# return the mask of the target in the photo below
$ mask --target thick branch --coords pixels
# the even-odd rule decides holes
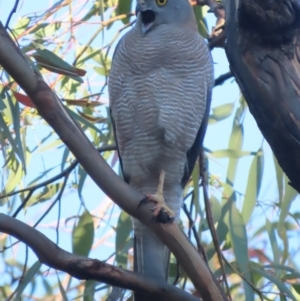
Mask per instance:
[[[299,109],[300,101],[300,32],[299,28],[300,18],[300,5],[298,0],[277,0],[271,1],[249,0],[234,1],[228,0],[226,4],[226,24],[227,44],[226,51],[232,72],[242,91],[253,115],[262,133],[270,145],[280,165],[289,178],[292,186],[300,193],[300,179],[299,175],[300,165],[300,113]]]
[[[40,115],[47,121],[60,137],[94,181],[112,200],[128,213],[138,219],[150,228],[170,249],[183,267],[195,286],[203,300],[210,301],[223,300],[227,300],[225,295],[221,288],[215,282],[209,269],[194,247],[175,223],[169,224],[160,224],[153,218],[150,203],[139,206],[140,202],[145,196],[130,187],[118,177],[106,162],[99,154],[80,128],[66,112],[61,102],[42,79],[41,76],[30,67],[27,61],[6,32],[2,25],[0,25],[0,63],[4,68],[16,81],[28,95],[36,107]]]
[[[142,275],[125,270],[100,261],[96,259],[92,259],[76,255],[68,252],[60,248],[41,233],[35,229],[27,225],[20,221],[10,217],[4,214],[0,214],[0,231],[9,234],[22,241],[32,249],[40,261],[42,263],[52,268],[65,272],[78,279],[101,281],[108,284],[125,288],[139,292],[144,293],[153,300],[180,301],[184,300],[195,301],[199,299],[174,286],[167,283],[162,283],[146,278]]]

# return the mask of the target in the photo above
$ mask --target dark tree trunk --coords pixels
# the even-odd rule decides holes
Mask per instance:
[[[270,145],[280,165],[290,180],[290,184],[300,193],[300,25],[300,4],[298,0],[226,0],[226,29],[227,39],[226,52],[233,73],[243,93],[251,111],[263,135]]]

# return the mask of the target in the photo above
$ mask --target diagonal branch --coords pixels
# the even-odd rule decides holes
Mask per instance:
[[[227,297],[217,282],[206,264],[198,253],[195,247],[191,244],[186,236],[175,223],[167,224],[160,224],[153,218],[150,203],[144,204],[140,206],[141,201],[145,196],[130,187],[118,177],[104,159],[100,156],[98,152],[75,121],[69,116],[60,100],[51,90],[43,80],[40,74],[33,69],[20,51],[6,32],[1,23],[0,25],[0,63],[3,67],[15,80],[29,96],[40,114],[56,132],[62,140],[74,155],[82,166],[99,187],[117,204],[129,214],[142,222],[162,240],[173,253],[183,267],[195,286],[202,298],[207,301],[227,300]]]
[[[162,283],[146,278],[142,275],[125,270],[100,261],[96,259],[92,259],[76,255],[68,252],[60,248],[44,235],[35,229],[18,220],[4,214],[0,214],[0,231],[11,235],[20,240],[30,247],[42,263],[52,268],[63,271],[78,279],[93,280],[100,281],[108,284],[125,288],[147,294],[154,300],[179,301],[185,300],[190,301],[197,301],[199,299],[176,287],[167,283]]]

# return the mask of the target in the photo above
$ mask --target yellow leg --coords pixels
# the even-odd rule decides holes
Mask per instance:
[[[163,194],[164,182],[165,176],[165,172],[163,169],[160,173],[158,186],[157,191],[154,195],[150,194],[147,195],[150,200],[156,203],[156,205],[154,208],[153,214],[154,216],[158,216],[159,212],[163,209],[167,214],[169,217],[170,218],[174,218],[175,216],[174,212],[166,205]]]

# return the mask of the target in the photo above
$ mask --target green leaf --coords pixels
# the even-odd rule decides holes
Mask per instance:
[[[240,150],[243,142],[243,126],[239,124],[233,126],[232,132],[230,137],[229,146],[228,148],[237,152]],[[236,170],[239,156],[238,158],[230,158],[228,166],[227,173],[226,183],[232,185],[233,185],[236,173]],[[229,197],[231,196],[225,186],[225,190],[224,193]]]
[[[253,159],[250,169],[248,177],[248,182],[243,206],[242,211],[242,216],[245,223],[246,224],[248,223],[255,207],[256,203],[258,197],[262,179],[262,168],[263,160],[260,160],[261,156],[256,155]]]
[[[107,76],[107,70],[103,67],[94,67],[93,70],[94,68],[95,72],[97,72],[99,75],[103,76]]]
[[[296,230],[298,226],[292,223],[288,222],[284,222],[284,228],[288,231]],[[258,236],[265,232],[267,230],[265,225],[261,227],[253,234],[253,237]],[[272,228],[277,229],[278,225],[278,222],[274,222],[270,225],[272,225]]]
[[[73,253],[79,255],[87,257],[91,249],[93,243],[94,237],[94,224],[93,219],[91,215],[86,209],[80,217],[77,226],[74,227],[72,235],[72,245]]]
[[[281,280],[267,272],[263,270],[252,266],[252,269],[256,272],[260,274],[264,277],[269,280],[276,285],[282,294],[284,294],[294,301],[297,301],[293,294],[291,292],[284,284]]]
[[[270,264],[268,265],[264,265],[263,268],[266,269],[277,269],[289,272],[291,274],[287,274],[293,276],[293,278],[289,278],[289,279],[293,279],[298,278],[300,279],[300,273],[298,271],[291,267],[285,265],[277,264]],[[285,277],[287,277],[286,275]]]
[[[61,172],[63,171],[69,155],[70,153],[70,151],[68,147],[65,147],[62,158],[61,168]]]
[[[300,284],[296,283],[294,284],[292,284],[292,285],[296,292],[300,295]]]
[[[220,220],[222,212],[222,208],[220,203],[216,197],[215,196],[211,196],[210,199],[210,203],[212,214],[213,219],[214,223],[216,223]],[[203,223],[201,226],[201,231],[204,231],[208,229],[208,224],[206,219],[204,219]]]
[[[193,170],[192,174],[192,178],[194,191],[194,203],[196,210],[197,213],[201,212],[200,211],[200,205],[199,188],[199,180],[200,174],[199,165],[200,164],[196,163]]]
[[[82,190],[84,186],[85,181],[87,177],[87,174],[85,170],[80,166],[79,165],[78,172],[79,178],[78,189],[78,193],[80,200],[82,197]]]
[[[234,203],[231,203],[231,210],[226,214],[225,218],[225,222],[229,228],[229,232],[233,249],[236,259],[238,265],[238,269],[241,273],[244,279],[248,281],[243,281],[244,289],[245,289],[246,301],[254,301],[254,292],[247,282],[252,283],[252,278],[249,260],[248,255],[248,243],[246,230],[245,225],[243,221],[242,215],[240,213],[237,209]]]
[[[277,240],[274,227],[272,227],[272,225],[268,219],[267,217],[266,219],[266,227],[269,237],[271,245],[271,246],[273,253],[274,263],[277,263],[278,265],[280,258],[280,250],[278,246]]]
[[[84,126],[93,128],[96,131],[101,134],[101,132],[95,125],[84,118],[67,107],[64,107],[66,110],[71,116],[73,118],[77,121],[83,124]]]
[[[42,279],[43,285],[47,295],[52,295],[53,293],[53,291],[47,279],[45,278],[47,277],[42,277]]]
[[[241,97],[240,100],[240,106],[237,108],[234,119],[233,124],[231,135],[229,140],[228,149],[233,150],[240,151],[242,147],[243,141],[243,116],[246,108],[245,101],[243,97]],[[233,185],[235,178],[238,161],[239,158],[230,158],[228,166],[226,179],[226,183],[232,186],[233,188]],[[224,186],[224,195],[229,199],[233,200],[235,199],[235,195],[236,194],[232,193],[232,188]]]
[[[52,151],[63,145],[63,141],[62,143],[61,139],[56,139],[58,140],[55,140],[46,145],[42,146],[42,145],[41,143],[41,147],[38,148],[38,152],[41,153],[47,151]]]
[[[222,212],[222,208],[220,203],[216,197],[212,196],[211,195],[210,201],[211,209],[214,222],[215,223],[219,221],[221,217]]]
[[[297,191],[292,188],[288,183],[289,179],[285,176],[284,175],[285,183],[285,192],[283,200],[281,204],[281,208],[277,230],[279,236],[282,240],[283,242],[283,250],[282,263],[283,263],[287,260],[289,253],[289,246],[288,248],[289,241],[287,237],[287,232],[284,226],[284,223],[287,216],[289,212],[290,207],[293,201],[298,194]]]
[[[56,272],[58,283],[59,288],[62,298],[63,301],[68,301],[67,295],[65,290],[62,285],[57,272]]]
[[[27,28],[30,22],[30,18],[28,17],[24,17],[20,19],[14,27],[13,30],[12,30],[15,36],[16,37],[17,37],[21,34],[24,33],[24,32]]]
[[[232,113],[234,108],[234,103],[227,103],[222,105],[221,105],[212,109],[213,114],[209,116],[211,117],[210,118],[217,120],[215,121],[220,121],[225,119],[229,117]]]
[[[12,169],[9,170],[9,174],[8,178],[6,182],[5,190],[2,193],[2,194],[11,192],[15,190],[21,182],[22,178],[22,177],[24,174],[22,167],[22,165],[17,163],[17,169],[16,171]],[[1,203],[1,199],[0,201]]]
[[[131,10],[132,0],[119,0],[118,5],[116,9],[116,14],[119,15],[126,14],[130,13]],[[129,23],[130,18],[129,17],[121,19],[121,21],[125,24]]]
[[[233,149],[225,149],[221,150],[213,151],[209,154],[212,156],[216,158],[232,158],[237,159],[242,157],[251,155],[255,155],[255,153],[254,152],[237,150]],[[261,153],[256,154],[259,155],[261,155]]]
[[[78,72],[78,69],[74,67],[62,59],[57,55],[51,51],[45,48],[41,45],[34,43],[37,48],[36,49],[37,54],[43,59],[45,63],[49,64],[49,66],[60,69],[71,73],[68,76],[77,81],[83,84],[83,80],[78,76],[77,77]],[[35,58],[38,59],[38,57]]]
[[[224,218],[228,213],[230,202],[224,202],[222,207],[221,216],[219,220],[215,222],[218,222],[217,229],[216,229],[219,242],[220,246],[223,243],[226,238],[228,231],[228,227],[226,223],[224,222]],[[208,260],[210,260],[216,252],[213,242],[211,242],[208,247],[206,252]]]
[[[16,295],[14,300],[20,300],[23,292],[27,286],[28,284],[32,282],[35,276],[39,271],[42,264],[38,261],[36,261],[26,273],[19,286],[18,287]]]
[[[26,204],[25,208],[44,202],[49,200],[59,192],[62,187],[63,182],[59,182],[59,183],[50,184],[44,187],[42,191],[36,194],[34,194]]]
[[[16,145],[18,149],[18,155],[22,164],[23,169],[26,174],[26,167],[25,158],[23,150],[23,146],[21,136],[20,129],[21,131],[20,121],[21,117],[20,116],[20,111],[19,102],[16,100],[13,101],[9,93],[6,93],[12,116],[15,135],[15,139]]]
[[[119,219],[117,224],[115,241],[116,249],[116,262],[118,266],[121,266],[125,268],[127,267],[128,257],[128,243],[130,240],[130,234],[132,230],[132,224],[130,216],[125,212],[123,210],[120,214]]]
[[[274,154],[273,155],[273,159],[276,172],[276,173],[277,184],[278,188],[279,201],[280,205],[283,199],[283,181],[283,172],[280,166],[279,165],[277,160]]]
[[[84,296],[83,301],[94,301],[95,288],[97,284],[97,282],[93,280],[87,280],[85,281],[84,290]]]
[[[2,113],[0,111],[0,128],[4,135],[8,140],[11,146],[14,153],[15,154],[19,157],[19,158],[22,163],[22,155],[15,140],[12,136],[10,132],[9,128],[4,120]],[[23,159],[24,161],[24,158]]]
[[[279,219],[278,228],[277,228],[279,236],[281,237],[284,227],[283,225],[286,218],[289,212],[290,207],[293,201],[298,194],[296,190],[291,187],[288,183],[289,180],[288,179],[285,175],[284,177],[285,181],[285,192],[282,204],[281,205],[281,209]]]
[[[197,22],[198,28],[199,33],[205,38],[207,38],[209,37],[207,21],[206,22],[205,16],[207,11],[207,7],[201,6],[194,6],[193,8],[195,16]]]

